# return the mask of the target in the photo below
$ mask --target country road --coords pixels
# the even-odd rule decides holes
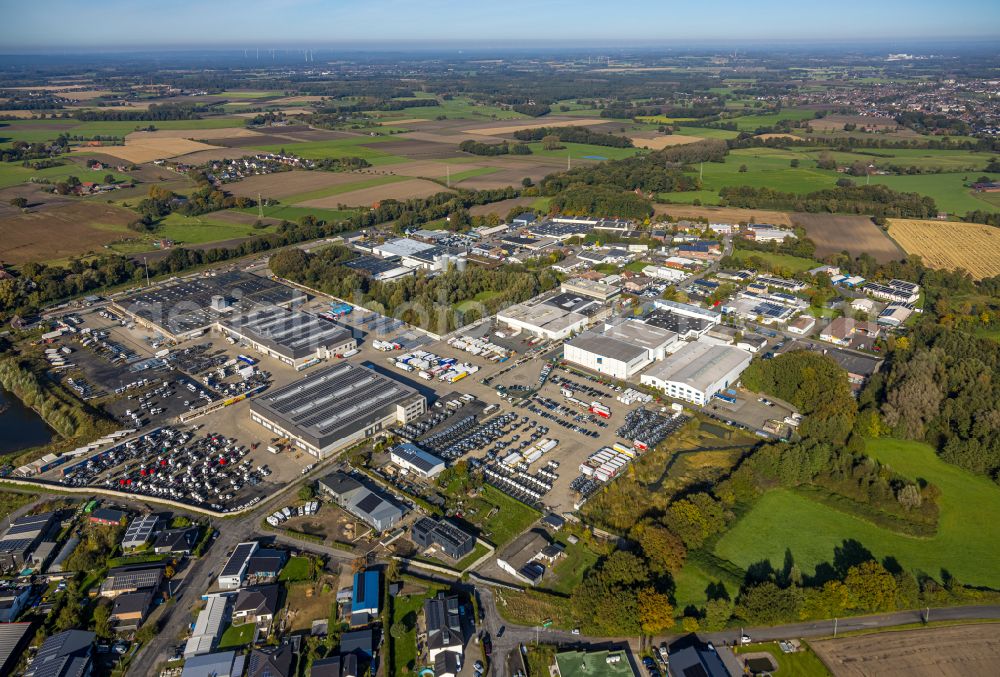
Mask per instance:
[[[492,677],[511,677],[506,674],[507,657],[510,652],[519,650],[521,644],[527,645],[537,642],[567,647],[592,644],[621,646],[628,644],[635,655],[642,647],[641,637],[593,637],[550,628],[530,627],[506,623],[497,610],[493,590],[487,586],[476,585],[485,617],[483,627],[493,638]],[[851,631],[884,629],[927,621],[928,609],[923,609],[868,616],[860,616],[834,620],[814,621],[770,627],[749,627],[741,629],[756,642],[796,638],[829,637],[834,635],[835,627],[838,634]],[[929,621],[985,620],[1000,620],[1000,605],[934,608],[929,609]],[[699,639],[721,645],[738,642],[740,629],[718,632],[698,633]],[[670,644],[684,635],[678,634],[653,637],[644,646],[656,646],[663,642]],[[502,625],[506,628],[501,638],[496,637],[497,632]]]

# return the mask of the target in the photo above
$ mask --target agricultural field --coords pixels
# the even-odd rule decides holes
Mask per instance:
[[[569,157],[574,160],[611,160],[627,158],[643,153],[643,149],[633,148],[617,148],[590,144],[570,143],[561,143],[562,148],[558,150],[545,150],[541,142],[533,142],[528,144],[534,155],[541,157],[558,158],[565,160]]]
[[[252,145],[252,150],[277,153],[283,151],[308,159],[340,158],[349,157],[360,157],[374,165],[387,164],[405,161],[402,157],[381,151],[371,146],[395,139],[389,136],[381,136],[371,137],[359,136],[319,141],[289,142],[274,144]]]
[[[115,177],[116,182],[129,182],[133,180],[130,175],[112,170],[93,171],[88,169],[84,166],[70,162],[63,165],[39,170],[25,167],[18,163],[11,163],[0,163],[0,189],[11,187],[33,180],[54,183],[66,180],[70,176],[76,176],[82,181],[88,181],[103,182],[103,177],[110,173]]]
[[[512,135],[515,131],[553,127],[590,127],[598,125],[612,123],[611,119],[584,119],[562,118],[546,118],[542,121],[536,122],[527,122],[520,124],[480,128],[471,128],[464,131],[469,133],[487,136],[501,136]]]
[[[871,182],[886,185],[895,190],[905,192],[916,192],[933,198],[939,210],[954,214],[962,215],[972,210],[987,210],[994,211],[999,207],[987,198],[987,194],[975,194],[965,184],[976,179],[983,172],[965,172],[900,176],[871,176]],[[1000,174],[988,175],[994,180],[1000,180]]]
[[[941,460],[930,446],[921,443],[889,439],[869,440],[867,452],[905,476],[924,479],[941,489],[939,526],[936,535],[928,539],[899,534],[817,502],[802,494],[782,489],[769,491],[716,543],[715,554],[743,568],[765,559],[779,567],[788,548],[802,572],[810,576],[817,565],[832,560],[835,548],[847,540],[857,540],[878,558],[895,557],[904,568],[937,576],[943,567],[966,585],[1000,587],[1000,568],[994,566],[1000,556],[1000,522],[982,519],[983,515],[1000,514],[1000,487],[986,478],[968,472]]]
[[[175,243],[190,245],[237,239],[268,232],[268,229],[256,229],[251,224],[229,222],[214,218],[209,214],[201,216],[185,216],[178,214],[170,214],[163,219],[156,231],[154,237],[172,239]]]
[[[80,201],[61,202],[0,219],[0,260],[8,263],[17,264],[29,261],[51,261],[102,250],[107,245],[131,234],[126,226],[137,217],[133,212],[111,205]]]
[[[234,183],[227,184],[226,190],[236,196],[248,197],[256,200],[259,194],[266,198],[282,199],[295,195],[299,195],[356,182],[366,178],[364,174],[352,172],[302,171],[289,171],[249,177]]]
[[[751,131],[764,127],[772,127],[780,121],[785,120],[797,121],[802,120],[809,120],[815,118],[815,111],[808,109],[800,109],[792,108],[774,113],[744,115],[728,120],[736,123],[739,131]]]
[[[993,623],[954,625],[875,633],[811,642],[812,648],[837,677],[866,677],[870,675],[889,677],[929,677],[943,675],[982,675],[995,674],[1000,655],[1000,628]]]
[[[964,268],[978,279],[1000,275],[1000,228],[973,223],[929,220],[889,219],[889,234],[907,253],[921,256],[925,264],[933,268],[953,269]]]
[[[792,223],[805,229],[809,238],[816,244],[815,256],[819,259],[845,250],[856,256],[866,252],[881,263],[902,258],[903,252],[885,233],[879,226],[875,225],[869,217],[857,215],[843,215],[796,213],[792,215]]]
[[[366,177],[360,174],[353,173],[339,174],[349,180],[335,183],[313,190],[287,196],[283,199],[290,204],[305,204],[312,201],[312,206],[325,207],[331,208],[335,206],[330,204],[328,199],[326,204],[319,205],[317,201],[352,192],[399,182],[406,181],[405,177],[385,175],[381,176],[370,176]]]
[[[399,177],[379,177],[363,183],[353,190],[350,185],[338,187],[350,190],[308,200],[301,202],[299,206],[329,209],[338,209],[341,205],[369,207],[382,200],[391,199],[403,201],[413,198],[423,198],[447,190],[444,186],[431,181],[420,179],[409,179],[399,180]]]
[[[793,227],[792,215],[787,212],[726,207],[707,207],[676,204],[654,204],[654,210],[656,214],[666,214],[673,218],[682,219],[706,219],[711,222],[730,223],[768,223],[780,226]],[[677,194],[668,194],[672,196]]]

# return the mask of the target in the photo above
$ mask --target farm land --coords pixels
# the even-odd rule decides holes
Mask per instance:
[[[888,677],[930,677],[940,675],[984,675],[993,673],[1000,657],[1000,633],[997,625],[987,623],[942,626],[867,634],[849,637],[811,642],[812,648],[837,677],[859,677],[878,674]]]
[[[963,268],[978,279],[1000,275],[1000,232],[997,228],[982,224],[929,220],[890,219],[889,224],[889,234],[909,254],[919,255],[925,264],[931,267],[948,269]]]

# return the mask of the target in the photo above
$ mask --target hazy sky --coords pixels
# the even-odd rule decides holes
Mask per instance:
[[[5,25],[0,42],[0,52],[55,47],[260,46],[334,46],[339,42],[382,42],[405,39],[423,41],[446,40],[474,45],[483,39],[495,44],[508,40],[570,41],[595,40],[627,47],[630,41],[800,40],[831,39],[837,41],[922,38],[990,38],[1000,36],[1000,0],[835,0],[831,3],[814,0],[633,0],[629,2],[585,0],[100,0],[91,3],[76,0],[0,0],[0,17]]]

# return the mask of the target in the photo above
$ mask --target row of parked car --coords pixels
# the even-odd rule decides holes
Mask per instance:
[[[315,515],[319,510],[320,506],[320,502],[314,500],[297,507],[289,506],[275,512],[267,517],[266,520],[271,526],[277,526],[291,518],[297,516]]]
[[[486,448],[504,436],[506,427],[518,420],[516,414],[508,412],[478,424],[476,416],[467,416],[445,430],[423,441],[422,444],[430,448],[435,453],[447,460],[454,460],[469,452]]]

